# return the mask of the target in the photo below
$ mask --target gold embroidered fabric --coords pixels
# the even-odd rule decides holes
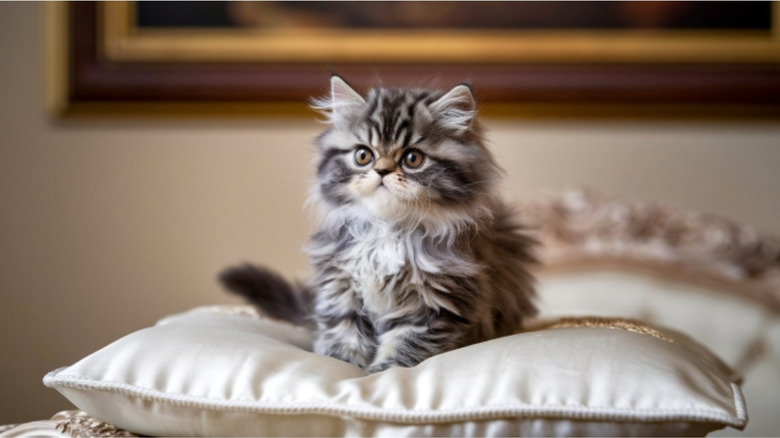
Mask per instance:
[[[138,437],[139,435],[134,434],[97,419],[82,411],[76,410],[69,410],[57,413],[49,420],[34,421],[26,423],[0,426],[0,438],[9,438],[38,436],[45,437],[77,438],[82,437]]]
[[[638,321],[630,319],[620,318],[588,317],[566,317],[548,323],[542,326],[541,329],[551,329],[566,328],[585,327],[604,328],[622,330],[644,334],[652,336],[670,343],[675,343],[674,339],[657,330]]]
[[[63,411],[54,415],[51,420],[56,423],[55,429],[64,435],[69,435],[75,437],[138,437],[139,435],[134,434],[97,419],[82,411],[71,410],[69,411]]]

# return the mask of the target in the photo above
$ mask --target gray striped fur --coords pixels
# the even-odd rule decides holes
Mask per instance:
[[[300,309],[312,309],[318,335],[314,345],[315,352],[348,361],[372,373],[394,366],[411,366],[441,352],[519,331],[524,318],[535,314],[533,280],[526,267],[535,262],[531,251],[535,242],[515,222],[509,209],[500,199],[496,188],[502,172],[485,144],[475,116],[475,103],[469,86],[460,85],[446,93],[428,90],[376,88],[363,97],[337,76],[332,77],[330,95],[312,105],[326,116],[331,127],[318,138],[317,179],[310,198],[321,214],[319,229],[312,236],[307,250],[316,273],[304,290],[311,292],[311,304],[295,304]],[[422,164],[415,168],[402,164],[410,150],[422,155]],[[355,151],[361,147],[374,156],[366,165],[359,165]],[[243,284],[240,278],[249,278],[245,270],[233,284]],[[237,287],[233,289],[251,298],[251,293]],[[274,284],[275,277],[257,284]],[[299,315],[289,319],[300,321],[305,319]]]
[[[513,332],[520,328],[523,318],[535,314],[533,280],[526,267],[534,261],[531,251],[534,241],[521,232],[505,204],[499,199],[496,186],[502,172],[484,144],[475,116],[475,105],[470,88],[462,84],[445,93],[439,91],[373,88],[365,99],[337,76],[332,77],[330,96],[313,104],[328,117],[332,127],[318,138],[318,179],[311,196],[323,214],[321,228],[312,237],[308,250],[316,273],[308,286],[315,292],[315,317],[319,334],[314,351],[349,361],[372,373],[393,366],[412,366],[432,355]],[[413,149],[425,155],[421,167],[414,169],[402,165],[404,154]],[[372,162],[362,167],[354,161],[357,147],[366,147],[375,155]]]

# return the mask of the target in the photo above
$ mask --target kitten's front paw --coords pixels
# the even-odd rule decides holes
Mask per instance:
[[[370,346],[360,346],[348,345],[338,342],[326,342],[321,339],[317,339],[314,345],[314,352],[347,362],[364,369],[369,365],[370,356],[372,353]]]
[[[383,371],[387,369],[395,366],[399,366],[399,364],[393,361],[387,361],[377,364],[373,364],[364,369],[367,375]]]

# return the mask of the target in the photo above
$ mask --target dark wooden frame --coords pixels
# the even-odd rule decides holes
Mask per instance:
[[[59,114],[188,113],[302,114],[307,97],[323,93],[330,72],[335,71],[360,88],[380,76],[385,84],[402,84],[435,77],[444,86],[454,85],[466,79],[472,83],[489,114],[508,116],[674,116],[780,117],[780,63],[702,63],[698,64],[618,63],[541,64],[521,63],[460,64],[454,63],[388,63],[378,64],[340,63],[329,65],[311,63],[117,62],[101,56],[98,20],[98,5],[94,2],[70,2],[65,17],[52,16],[51,20],[65,20],[60,25],[67,34],[67,41],[58,43],[66,50],[64,80],[52,79],[55,96],[50,98],[50,107]]]

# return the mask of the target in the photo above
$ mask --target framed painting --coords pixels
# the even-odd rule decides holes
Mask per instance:
[[[776,2],[491,2],[478,1],[446,2],[304,2],[184,1],[180,2],[68,2],[47,4],[48,58],[51,62],[48,91],[49,108],[57,114],[243,114],[274,115],[304,114],[308,97],[322,94],[331,71],[339,73],[359,89],[380,83],[390,86],[429,85],[451,86],[464,81],[472,83],[487,114],[509,116],[780,117],[780,9]]]

